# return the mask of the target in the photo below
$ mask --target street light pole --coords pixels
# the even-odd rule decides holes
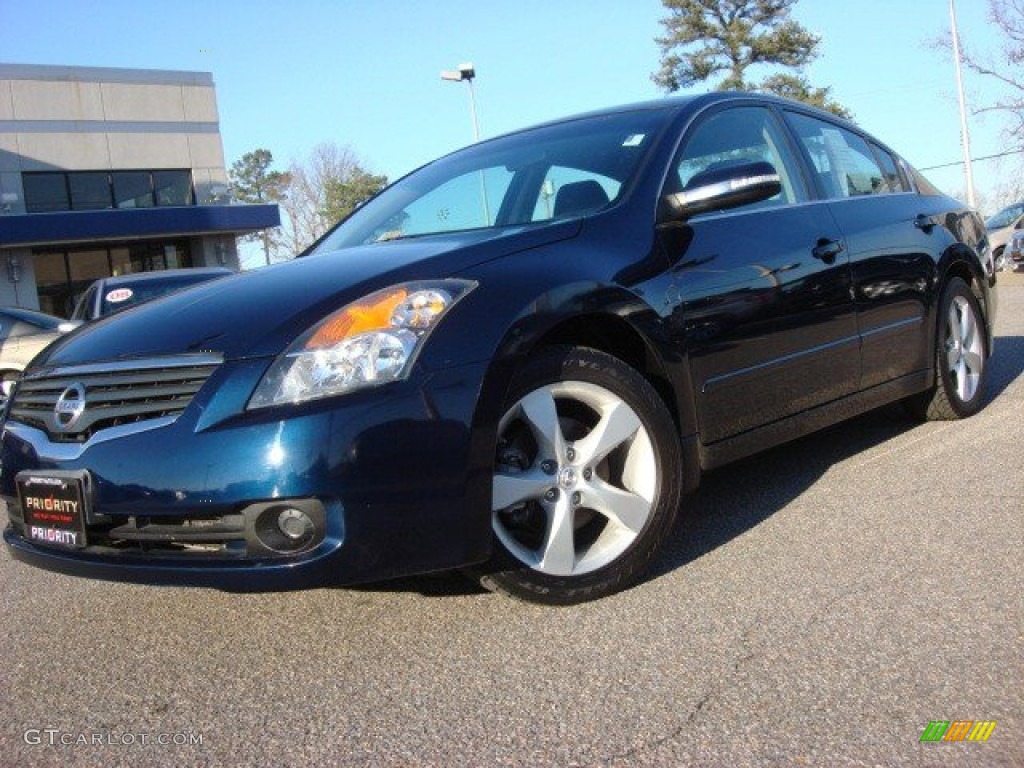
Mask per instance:
[[[954,0],[949,0],[949,8],[951,23],[951,39],[954,58],[958,93],[959,108],[966,183],[967,202],[972,208],[976,206],[976,201],[971,158],[970,141],[966,110],[966,103],[962,73],[961,53],[954,4]]]
[[[467,79],[469,88],[471,112],[473,124],[475,141],[478,143],[480,140],[480,132],[479,128],[475,98],[475,91],[473,83],[473,76]]]
[[[445,70],[440,73],[441,79],[454,82],[467,82],[469,87],[469,91],[471,115],[474,132],[475,141],[479,142],[480,137],[475,98],[475,92],[473,84],[476,74],[472,63],[463,63],[455,70]]]
[[[457,82],[467,82],[469,87],[470,106],[475,142],[480,142],[480,133],[475,98],[474,81],[476,74],[472,63],[464,63],[459,65],[458,69],[441,71],[440,75],[442,80]],[[482,197],[482,205],[486,226],[490,225],[490,215],[488,198],[484,174],[481,169],[480,174],[480,181]]]

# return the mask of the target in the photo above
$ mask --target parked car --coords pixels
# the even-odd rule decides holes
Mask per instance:
[[[1014,233],[1024,228],[1024,200],[1004,208],[985,222],[988,231],[989,245],[998,268],[1009,266],[1005,250],[1006,246]]]
[[[108,277],[96,280],[79,299],[71,315],[71,320],[77,322],[89,322],[200,283],[234,274],[229,268],[202,268],[172,269]]]
[[[959,419],[981,409],[996,307],[995,276],[981,217],[936,189],[894,152],[855,126],[805,105],[761,95],[715,93],[593,112],[485,141],[423,166],[360,207],[303,258],[190,290],[83,329],[36,360],[12,399],[0,451],[0,488],[11,521],[4,535],[15,558],[55,571],[114,579],[258,590],[347,583],[464,568],[488,588],[540,603],[567,604],[604,596],[635,582],[654,559],[702,472],[896,400],[924,419]]]
[[[1024,266],[1024,231],[1018,231],[1012,237],[1006,249],[1006,268],[1014,270],[1018,270]]]
[[[4,402],[9,396],[15,383],[28,363],[51,342],[61,335],[73,329],[75,325],[61,318],[30,310],[10,307],[0,308],[0,403]]]

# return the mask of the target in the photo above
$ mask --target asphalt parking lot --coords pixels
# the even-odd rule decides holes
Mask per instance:
[[[1024,765],[1024,514],[1024,474],[1019,467],[1024,420],[1024,275],[1002,278],[996,349],[986,409],[967,422],[915,425],[897,408],[887,408],[711,474],[686,504],[686,513],[650,580],[621,595],[570,609],[538,608],[477,591],[457,578],[435,576],[364,588],[257,595],[111,584],[60,576],[28,568],[0,552],[0,691],[0,765],[123,766],[243,765],[464,766]],[[997,721],[987,743],[919,742],[929,721]]]

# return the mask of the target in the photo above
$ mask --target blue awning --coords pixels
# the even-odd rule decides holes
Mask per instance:
[[[0,215],[0,248],[76,243],[93,243],[162,237],[184,237],[208,234],[243,234],[280,225],[280,213],[277,204],[257,204],[253,205],[222,205],[115,209],[8,215]]]

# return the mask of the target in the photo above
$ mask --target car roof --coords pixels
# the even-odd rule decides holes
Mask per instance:
[[[233,270],[225,267],[213,267],[211,268],[190,268],[162,270],[109,277],[102,279],[103,284],[108,287],[116,285],[126,285],[150,282],[158,282],[163,279],[187,276],[192,276],[196,277],[226,275],[234,274]]]
[[[479,144],[545,127],[558,125],[579,120],[612,115],[635,111],[656,110],[679,110],[709,95],[705,94],[700,96],[673,96],[660,99],[643,101],[623,104],[580,113],[571,114],[529,125],[482,140]]]
[[[810,104],[766,93],[742,91],[714,91],[710,93],[667,96],[663,98],[629,103],[565,116],[531,125],[493,137],[495,139],[548,126],[556,125],[577,120],[636,111],[665,109],[679,111],[685,110],[695,112],[712,105],[723,103],[768,103],[802,110],[848,126],[857,131],[862,132],[857,126],[833,113]]]

